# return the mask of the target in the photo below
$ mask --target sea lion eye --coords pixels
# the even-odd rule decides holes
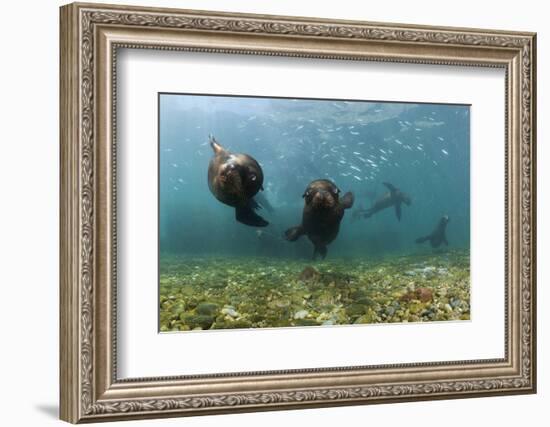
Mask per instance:
[[[311,193],[311,192],[310,190],[306,190],[306,191],[303,195],[302,197],[309,197]]]
[[[257,177],[255,174],[251,174],[251,177],[250,177],[252,181],[256,181]]]

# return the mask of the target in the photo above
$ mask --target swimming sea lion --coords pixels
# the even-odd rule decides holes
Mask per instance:
[[[313,259],[318,254],[324,259],[327,252],[327,245],[333,241],[337,236],[339,229],[340,223],[344,215],[344,210],[353,207],[354,197],[352,193],[348,191],[340,200],[339,197],[340,190],[331,181],[322,179],[310,183],[302,196],[305,200],[301,225],[288,229],[285,233],[285,238],[290,241],[295,241],[303,235],[307,236],[314,246]]]
[[[263,172],[258,162],[247,154],[231,153],[218,143],[214,137],[210,136],[210,144],[214,152],[214,156],[209,163],[208,172],[208,183],[210,191],[218,200],[227,205],[235,207],[236,220],[244,224],[257,227],[264,227],[268,225],[267,221],[253,211],[261,207],[253,198],[259,190],[263,190]]]
[[[416,239],[416,243],[423,243],[429,240],[432,248],[438,248],[443,242],[447,246],[449,244],[446,237],[446,228],[448,223],[450,219],[447,215],[444,215],[439,221],[436,227],[431,234],[423,237]]]
[[[404,203],[409,207],[412,202],[411,198],[406,194],[402,192],[390,183],[385,182],[382,184],[388,188],[389,192],[377,199],[369,209],[361,209],[357,210],[353,213],[353,217],[356,218],[362,217],[367,218],[380,211],[393,206],[398,220],[399,222],[401,218],[401,204]]]

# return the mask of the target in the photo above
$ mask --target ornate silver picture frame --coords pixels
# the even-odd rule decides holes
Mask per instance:
[[[330,20],[76,3],[61,7],[60,120],[61,149],[60,290],[60,418],[71,423],[314,407],[530,393],[536,392],[536,115],[536,35],[531,33]],[[505,252],[491,255],[504,257],[504,358],[298,369],[164,377],[120,379],[117,373],[117,211],[116,206],[117,54],[120,49],[143,49],[306,58],[500,68],[505,71],[505,118],[504,165],[505,212],[497,212],[505,217]]]

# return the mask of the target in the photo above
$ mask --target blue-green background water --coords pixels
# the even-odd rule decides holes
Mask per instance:
[[[175,254],[205,256],[262,256],[311,259],[313,247],[305,236],[293,244],[282,239],[285,229],[300,224],[303,206],[302,194],[310,181],[322,178],[332,179],[343,192],[352,191],[355,195],[355,207],[346,211],[337,239],[328,247],[328,258],[388,256],[431,252],[430,244],[417,245],[414,239],[431,232],[442,215],[447,214],[451,218],[446,233],[451,248],[468,250],[470,242],[470,106],[459,105],[424,104],[238,97],[204,96],[162,93],[159,97],[159,171],[160,175],[159,230],[161,255]],[[257,229],[236,222],[233,208],[222,204],[210,193],[207,182],[207,168],[213,153],[207,141],[210,133],[229,151],[246,153],[256,158],[263,168],[265,195],[274,207],[273,213],[262,210],[258,213],[271,223],[260,237]],[[374,199],[386,193],[383,181],[390,182],[412,198],[412,206],[402,206],[402,218],[398,223],[393,209],[387,209],[367,219],[352,220],[353,209],[370,207]]]

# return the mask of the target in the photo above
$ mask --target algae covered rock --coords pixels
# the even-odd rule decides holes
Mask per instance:
[[[213,303],[204,302],[199,304],[198,304],[195,310],[197,314],[207,316],[215,316],[219,309],[218,305],[217,305]]]
[[[318,324],[315,319],[298,319],[293,322],[295,326],[317,326]]]
[[[203,329],[208,329],[211,327],[215,320],[213,316],[197,314],[198,315],[188,315],[184,317],[184,321],[186,325],[187,325],[192,329],[199,327]]]
[[[352,304],[347,307],[346,308],[346,312],[348,316],[353,317],[357,317],[362,315],[366,313],[368,309],[369,308],[365,306],[360,304]]]
[[[314,267],[310,266],[306,266],[302,271],[299,276],[298,279],[302,281],[314,281],[319,279],[321,275],[320,274]]]

